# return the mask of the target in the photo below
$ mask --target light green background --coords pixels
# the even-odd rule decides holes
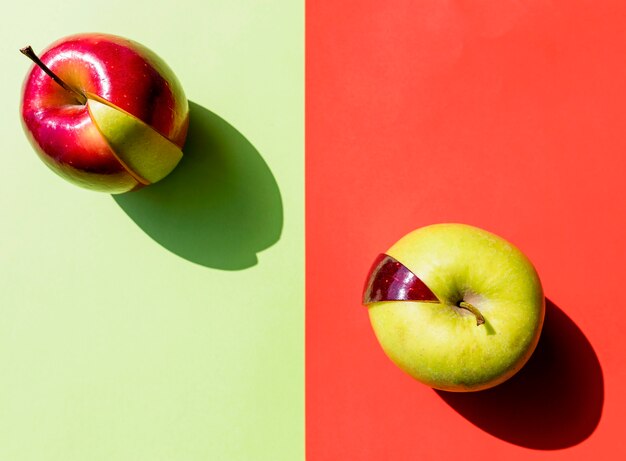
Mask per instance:
[[[304,128],[304,2],[288,0],[152,1],[116,0],[101,2],[35,0],[3,5],[1,36],[0,135],[2,161],[0,187],[0,461],[74,461],[296,460],[304,458]],[[139,41],[159,54],[175,71],[191,100],[230,123],[259,153],[277,183],[282,203],[282,231],[247,267],[221,268],[219,264],[198,264],[154,240],[112,196],[79,189],[52,174],[34,154],[21,129],[18,112],[22,81],[30,65],[17,49],[30,43],[37,52],[61,36],[90,31],[114,33]],[[249,228],[236,238],[252,236],[259,212],[250,214]],[[132,212],[141,214],[141,201],[128,205]]]

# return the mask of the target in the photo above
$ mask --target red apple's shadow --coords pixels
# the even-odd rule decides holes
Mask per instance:
[[[501,439],[517,445],[535,449],[547,450],[560,449],[578,444],[592,434],[599,422],[604,400],[603,374],[599,361],[589,341],[571,319],[551,301],[547,300],[544,328],[536,351],[523,369],[507,382],[488,390],[472,393],[457,393],[437,391],[441,398],[464,417],[483,430]]]
[[[161,181],[137,191],[114,196],[114,200],[145,233],[168,250],[194,263],[222,270],[240,270],[257,264],[257,253],[271,246],[279,240],[283,224],[283,208],[279,187],[270,169],[254,146],[235,128],[216,114],[190,101],[190,124],[183,159],[173,172]]]

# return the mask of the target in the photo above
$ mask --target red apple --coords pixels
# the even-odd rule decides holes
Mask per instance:
[[[81,34],[64,38],[50,46],[38,60],[30,48],[21,50],[38,64],[31,69],[24,84],[21,110],[24,128],[30,141],[41,158],[52,170],[71,182],[90,189],[116,193],[126,192],[157,181],[169,173],[180,160],[187,131],[189,116],[188,103],[180,83],[169,67],[154,53],[138,43],[117,36],[101,34]]]

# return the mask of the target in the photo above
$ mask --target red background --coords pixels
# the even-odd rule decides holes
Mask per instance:
[[[626,3],[618,1],[511,1],[318,0],[307,3],[307,174],[307,363],[307,457],[308,461],[451,459],[626,459],[623,418],[626,411],[625,377],[626,321],[623,293],[626,282],[626,160]],[[512,241],[535,262],[549,300],[545,329],[536,353],[521,373],[495,390],[472,394],[440,394],[410,379],[390,362],[379,347],[360,299],[365,276],[373,259],[411,229],[435,222],[462,222],[480,226]]]

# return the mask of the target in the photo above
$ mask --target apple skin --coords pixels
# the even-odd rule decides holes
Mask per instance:
[[[92,93],[138,118],[181,148],[185,141],[189,120],[188,103],[180,83],[169,67],[154,53],[140,44],[117,36],[102,34],[79,34],[62,39],[51,45],[41,56],[41,60],[65,82],[85,93]],[[72,183],[91,189],[114,193],[120,193],[142,187],[143,183],[118,160],[90,117],[87,106],[79,103],[73,94],[62,88],[37,66],[33,66],[24,83],[21,111],[24,129],[31,143],[42,160],[54,171]]]
[[[383,301],[368,305],[369,317],[375,333],[385,353],[396,365],[419,381],[433,388],[448,391],[476,391],[490,388],[510,378],[528,361],[538,342],[545,314],[545,303],[541,282],[532,264],[521,251],[505,240],[484,230],[464,224],[434,224],[409,233],[392,246],[386,253],[402,263],[431,289],[442,303],[432,303],[409,301]],[[457,305],[463,300],[478,308],[485,318],[485,324],[477,326],[475,315]]]

